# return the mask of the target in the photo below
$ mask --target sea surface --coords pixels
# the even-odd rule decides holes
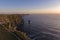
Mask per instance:
[[[25,25],[24,23],[24,29],[29,37],[32,39],[30,40],[60,40],[60,14],[32,14],[24,16]],[[28,20],[30,20],[30,24],[29,25]]]

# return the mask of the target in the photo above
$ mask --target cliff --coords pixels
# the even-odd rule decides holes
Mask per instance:
[[[27,38],[29,37],[25,35],[27,34],[22,31],[24,20],[23,22],[22,16],[24,15],[18,14],[0,14],[0,32],[1,30],[0,35],[0,39],[2,40],[6,39],[7,40],[17,40],[19,36],[20,40],[21,39],[26,40],[30,40],[30,38]],[[20,31],[17,30],[18,28],[19,30]],[[17,35],[18,35],[18,36],[14,36]],[[22,26],[21,27],[21,25],[22,25]],[[22,32],[23,32],[23,33],[22,34]]]

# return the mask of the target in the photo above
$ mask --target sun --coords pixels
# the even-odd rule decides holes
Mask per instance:
[[[60,14],[60,6],[58,6],[54,8],[54,12]]]

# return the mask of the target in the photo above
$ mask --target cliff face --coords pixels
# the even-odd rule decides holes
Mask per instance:
[[[22,16],[18,14],[11,15],[13,14],[7,15],[1,15],[0,13],[0,21],[1,21],[5,22],[3,21],[8,22],[8,21],[11,22],[16,21],[16,23],[20,23],[22,19]]]
[[[11,14],[7,15],[9,14],[0,14],[0,40],[18,40],[15,36],[8,32],[13,31],[11,32],[15,31],[16,27],[16,24],[21,23],[22,17],[22,16],[18,14],[13,14],[15,15]]]
[[[8,14],[10,15],[6,14],[0,14],[0,40],[17,40],[19,37],[19,39],[26,40],[30,40],[30,38],[27,38],[29,37],[25,34],[27,33],[22,32],[23,28],[24,20],[22,18],[23,15],[19,14],[21,15],[17,14]],[[18,38],[16,38],[17,36]],[[19,30],[19,31],[18,32],[18,30]],[[13,34],[12,35],[12,33],[13,33]],[[16,35],[16,36],[15,37],[15,35]]]
[[[11,30],[16,30],[14,29],[18,26],[21,27],[19,26],[23,23],[22,19],[23,21],[22,16],[23,15],[15,14],[11,14],[7,15],[9,14],[5,15],[7,14],[4,15],[0,14],[0,24],[2,25],[3,24],[8,25],[8,29]]]

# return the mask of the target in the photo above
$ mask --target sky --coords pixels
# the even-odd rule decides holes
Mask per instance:
[[[12,12],[25,13],[60,13],[60,0],[0,0],[0,12]]]

